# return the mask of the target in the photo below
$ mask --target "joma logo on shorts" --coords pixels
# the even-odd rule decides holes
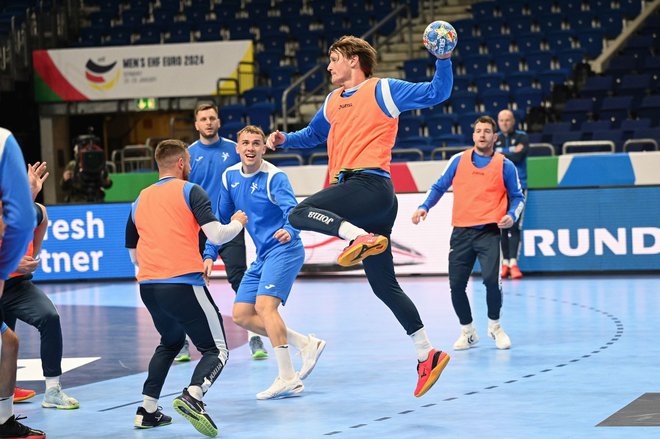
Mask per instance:
[[[327,225],[333,222],[335,220],[334,219],[322,214],[315,212],[309,212],[308,217],[309,218],[322,222]]]

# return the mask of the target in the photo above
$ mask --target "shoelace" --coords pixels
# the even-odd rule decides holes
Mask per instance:
[[[29,434],[32,430],[28,427],[17,421],[25,419],[28,417],[20,415],[15,415],[13,423],[17,425],[16,426],[18,430],[18,434],[25,435]]]

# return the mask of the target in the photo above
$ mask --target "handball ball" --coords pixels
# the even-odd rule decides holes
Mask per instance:
[[[453,26],[449,23],[444,21],[435,21],[428,25],[423,34],[423,41],[424,45],[431,54],[435,56],[442,56],[452,51],[456,47],[457,41],[457,33]]]

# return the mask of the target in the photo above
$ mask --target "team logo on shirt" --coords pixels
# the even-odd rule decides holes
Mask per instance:
[[[258,186],[256,182],[253,182],[251,185],[251,194],[253,194],[258,188]]]
[[[229,159],[229,154],[226,152],[224,152],[222,153],[223,161],[227,161],[228,157]]]
[[[268,290],[274,288],[275,286],[274,284],[270,284],[264,287],[264,288]]]
[[[238,182],[234,182],[236,183],[232,183],[231,186],[232,188],[236,188],[240,183]]]
[[[197,157],[196,160],[195,158],[196,162],[200,162],[204,157],[202,156]]]

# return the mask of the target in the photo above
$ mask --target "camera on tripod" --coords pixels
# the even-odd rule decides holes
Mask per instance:
[[[66,197],[66,201],[98,202],[103,201],[105,194],[103,189],[111,186],[112,182],[108,177],[104,150],[99,146],[100,140],[94,133],[92,127],[90,127],[87,134],[77,136],[74,141],[74,159],[67,167],[62,184],[62,188],[67,192]],[[70,174],[66,173],[70,170]]]

